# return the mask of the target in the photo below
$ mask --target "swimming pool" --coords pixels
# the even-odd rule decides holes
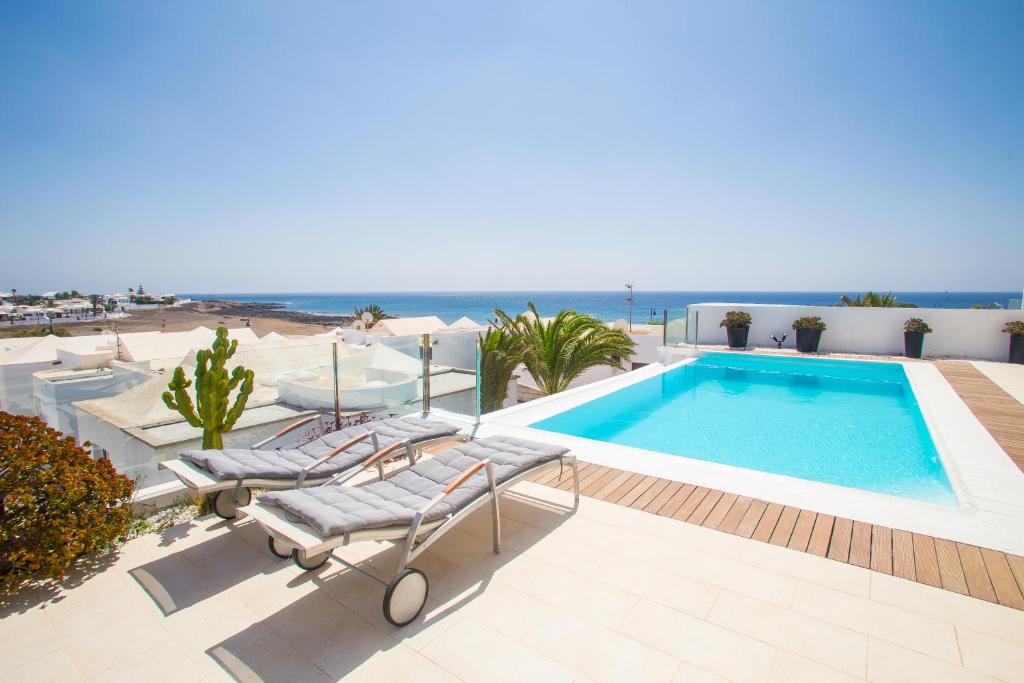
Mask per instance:
[[[901,364],[775,357],[726,353],[709,353],[694,361],[529,425],[533,428],[670,454],[951,506],[959,504]]]

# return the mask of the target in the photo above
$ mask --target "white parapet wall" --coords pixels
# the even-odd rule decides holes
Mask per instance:
[[[910,317],[922,318],[934,331],[925,338],[924,355],[932,357],[951,357],[1003,361],[1007,360],[1009,336],[1001,331],[1006,322],[1024,319],[1024,311],[921,308],[877,308],[726,303],[704,303],[690,306],[690,325],[697,328],[698,344],[726,344],[726,330],[718,326],[728,310],[740,310],[751,313],[752,321],[748,343],[752,346],[774,346],[771,335],[789,334],[783,348],[795,348],[795,334],[791,327],[793,320],[806,316],[818,316],[829,326],[822,336],[819,351],[893,355],[903,354],[903,323]],[[699,313],[699,325],[695,324],[695,313]],[[690,339],[692,343],[694,333],[691,328]]]

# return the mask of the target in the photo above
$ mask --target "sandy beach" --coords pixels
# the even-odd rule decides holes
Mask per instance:
[[[339,316],[319,315],[285,310],[278,304],[251,302],[201,301],[174,307],[133,311],[129,317],[60,324],[54,326],[67,331],[73,336],[92,335],[115,328],[120,332],[166,331],[171,332],[191,330],[198,326],[213,328],[218,326],[243,327],[248,323],[259,337],[272,331],[285,335],[306,335],[319,333],[336,326],[345,326],[352,321],[352,316]],[[18,327],[10,328],[0,327],[0,336],[11,336],[16,332],[35,328]]]

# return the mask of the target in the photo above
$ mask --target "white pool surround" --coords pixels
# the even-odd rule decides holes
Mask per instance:
[[[478,436],[505,434],[566,446],[587,462],[698,485],[796,507],[1017,554],[1024,554],[1024,476],[973,414],[933,364],[901,361],[960,505],[956,508],[647,450],[530,428],[530,424],[696,360],[692,357],[667,366],[658,363],[605,380],[487,414],[475,431]],[[468,423],[466,416],[435,411],[438,418]]]

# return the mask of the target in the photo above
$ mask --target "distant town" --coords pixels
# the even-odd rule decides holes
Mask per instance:
[[[10,291],[0,291],[0,324],[13,327],[18,326],[30,327],[83,322],[122,317],[130,310],[139,310],[184,304],[175,294],[164,293],[156,294],[147,292],[143,286],[128,288],[128,293],[96,294],[86,294],[75,289],[37,293],[22,293],[13,287]]]

